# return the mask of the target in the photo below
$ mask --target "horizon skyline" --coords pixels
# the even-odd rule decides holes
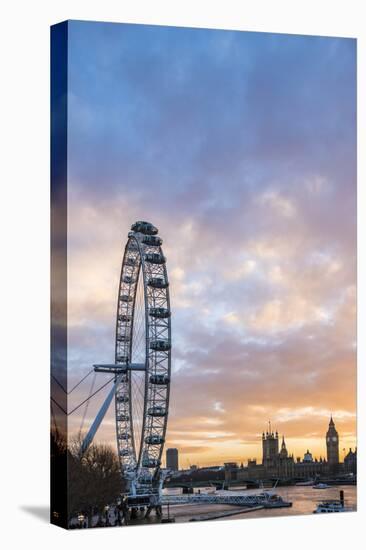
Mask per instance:
[[[323,443],[321,437],[313,438],[289,437],[284,433],[276,429],[272,425],[272,434],[278,433],[278,439],[280,443],[283,436],[285,439],[286,447],[289,453],[294,456],[294,460],[298,457],[303,458],[303,456],[308,450],[312,454],[314,460],[321,458],[326,459],[327,453],[325,441],[326,435],[326,431],[324,432]],[[223,464],[226,462],[247,462],[254,459],[259,463],[262,461],[262,434],[270,433],[266,430],[257,433],[258,444],[252,444],[256,451],[250,455],[242,453],[235,456],[228,455],[217,460],[213,458],[205,462],[205,466],[212,466],[218,463]],[[342,434],[338,429],[340,463],[342,463],[349,450],[357,449],[357,437],[342,437]],[[179,462],[184,458],[187,464],[200,465],[200,460],[190,461],[190,455],[195,453],[185,452],[184,447],[177,446],[172,444],[170,445],[166,443],[164,449],[162,460],[163,465],[166,461],[166,450],[169,448],[177,448],[179,455]],[[113,440],[96,437],[95,440],[102,444],[108,445],[115,448],[115,436]],[[335,414],[329,413],[327,428],[329,425],[329,421],[332,417],[337,429],[337,420]],[[295,445],[296,451],[293,451],[293,447],[289,445]],[[71,437],[74,437],[76,432],[72,432]],[[304,441],[308,442],[304,446]],[[315,447],[310,446],[315,443]],[[313,449],[317,449],[316,453]]]
[[[305,440],[314,456],[325,455],[324,427],[332,411],[340,437],[340,451],[356,445],[356,41],[343,38],[70,21],[68,25],[68,149],[68,377],[70,386],[80,380],[95,363],[113,362],[115,318],[120,265],[129,227],[138,219],[147,219],[160,229],[170,282],[173,338],[170,410],[165,447],[183,448],[182,460],[211,463],[241,456],[261,457],[258,418],[271,418],[297,456]],[[95,440],[115,445],[115,425],[112,405]],[[70,409],[90,393],[90,378],[69,397]],[[84,428],[90,424],[104,396],[98,394],[88,408]],[[83,416],[82,409],[68,418],[69,433],[77,433]],[[98,374],[97,387],[107,381],[108,375]]]
[[[294,457],[294,461],[298,458],[302,459],[307,452],[311,453],[314,461],[321,459],[327,459],[327,451],[325,443],[324,446],[324,453],[322,454],[316,455],[309,446],[303,446],[303,450],[299,453],[293,453],[288,442],[293,440],[286,437],[286,435],[281,433],[275,429],[271,429],[274,436],[278,432],[278,440],[280,445],[282,442],[282,438],[284,437],[285,442],[288,453]],[[256,456],[251,456],[238,458],[238,457],[226,462],[235,462],[244,464],[253,459],[257,461],[257,464],[261,463],[263,456],[261,444],[259,442],[260,454]],[[338,433],[339,437],[339,449],[340,463],[343,463],[345,457],[350,450],[357,450],[357,445],[348,447],[341,447],[341,434]],[[258,438],[261,443],[263,434],[267,435],[272,432],[266,431],[262,431]],[[179,461],[181,456],[186,456],[186,453],[179,448],[178,447]],[[191,462],[191,465],[197,465],[197,467],[206,467],[197,462]],[[164,451],[164,458],[163,463],[166,463],[166,448]],[[207,467],[214,466],[214,463],[206,464]],[[188,456],[185,460],[188,465],[189,461]],[[325,442],[326,433],[323,437]],[[225,463],[221,462],[218,466]],[[297,437],[296,440],[300,440]],[[332,418],[331,414],[330,418]]]

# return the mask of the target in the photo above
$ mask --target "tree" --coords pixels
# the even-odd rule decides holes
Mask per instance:
[[[70,442],[68,463],[69,517],[81,511],[91,516],[95,507],[101,512],[107,504],[109,505],[116,501],[123,489],[119,461],[111,446],[92,444],[83,456],[80,456],[81,442],[81,438],[76,438]]]

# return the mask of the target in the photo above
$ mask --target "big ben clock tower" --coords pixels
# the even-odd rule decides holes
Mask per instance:
[[[337,466],[339,463],[339,441],[338,432],[336,431],[334,422],[331,415],[328,430],[326,434],[327,458],[328,464],[331,466]]]

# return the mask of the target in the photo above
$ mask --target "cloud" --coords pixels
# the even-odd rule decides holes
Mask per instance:
[[[282,216],[286,218],[293,218],[296,214],[296,208],[292,201],[285,197],[280,195],[277,191],[267,191],[262,195],[258,197],[258,202],[265,207],[271,208],[277,215]]]
[[[310,406],[296,409],[283,408],[279,409],[277,415],[274,419],[277,422],[281,422],[296,421],[301,418],[306,417],[313,416],[322,418],[326,417],[329,411],[325,409],[315,408]],[[338,410],[333,413],[339,422],[348,418],[355,418],[356,414],[354,412]]]
[[[345,39],[85,23],[72,23],[70,29],[69,178],[68,307],[70,383],[79,380],[95,362],[113,361],[116,300],[122,251],[132,221],[145,218],[158,225],[168,263],[172,306],[173,342],[173,372],[167,445],[178,445],[183,456],[194,447],[201,462],[260,455],[260,434],[270,417],[301,452],[301,438],[311,437],[314,452],[324,454],[324,433],[331,410],[349,442],[355,435],[356,314],[355,41]],[[112,408],[98,436],[103,440],[115,440]],[[73,394],[75,404],[89,393],[85,384]],[[71,429],[77,431],[82,412],[69,420]],[[98,401],[88,409],[87,422],[96,413]]]

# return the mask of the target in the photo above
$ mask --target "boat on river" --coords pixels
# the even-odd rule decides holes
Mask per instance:
[[[335,499],[328,499],[320,501],[313,513],[337,513],[341,512],[352,511],[352,508],[345,506],[344,493],[343,489],[340,492],[340,496],[339,500]]]
[[[339,500],[324,500],[318,504],[316,509],[315,509],[313,513],[336,513],[350,511],[353,509],[347,507]]]
[[[260,494],[258,498],[262,500],[261,504],[263,504],[264,508],[279,508],[290,507],[292,506],[292,502],[284,500],[281,496],[275,493],[271,492],[267,491],[269,492],[264,492]]]
[[[263,490],[259,495],[255,495],[258,501],[258,504],[264,506],[264,508],[279,508],[290,507],[292,506],[292,502],[284,500],[281,496],[274,492],[274,490]],[[277,485],[278,479],[272,488],[275,489]],[[262,485],[263,488],[263,482]]]
[[[302,481],[295,483],[295,486],[313,486],[314,484],[314,480],[312,479],[313,480],[303,481]]]
[[[318,482],[320,483],[318,483],[314,485],[313,484],[313,489],[327,489],[332,487],[326,483]]]

